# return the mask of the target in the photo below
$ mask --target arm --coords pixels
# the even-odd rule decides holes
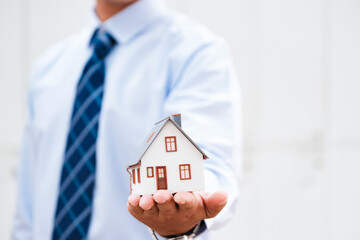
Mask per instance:
[[[174,59],[173,66],[177,75],[173,77],[164,106],[164,116],[176,112],[182,112],[184,129],[207,154],[210,159],[205,161],[205,178],[206,190],[212,194],[206,192],[184,193],[178,193],[173,197],[170,193],[159,192],[152,196],[145,196],[141,197],[134,195],[130,195],[128,207],[131,214],[161,235],[165,236],[183,233],[194,227],[201,219],[206,219],[207,228],[213,228],[221,225],[229,219],[234,211],[238,192],[238,168],[237,164],[238,158],[237,152],[240,135],[239,123],[239,95],[236,77],[225,44],[216,42],[198,48],[183,65]],[[219,216],[214,218],[220,212]]]
[[[28,85],[26,117],[23,135],[23,140],[20,155],[20,159],[17,174],[17,186],[18,184],[16,209],[13,224],[11,239],[16,240],[33,240],[33,190],[34,166],[36,150],[36,135],[34,129],[34,112],[31,91],[33,87],[35,78],[36,80],[42,72],[42,67],[48,59],[46,58],[42,61],[37,61],[32,70],[30,79]]]
[[[34,148],[32,147],[33,141],[33,137],[30,117],[28,117],[25,127],[23,142],[20,159],[20,162],[17,174],[18,187],[16,211],[14,220],[13,224],[12,239],[15,240],[29,240],[33,239],[32,236],[32,180],[33,176],[32,169],[33,169],[32,165],[34,153]]]

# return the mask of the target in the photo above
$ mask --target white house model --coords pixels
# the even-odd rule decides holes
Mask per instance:
[[[159,190],[167,190],[173,193],[183,191],[197,191],[204,190],[204,171],[203,160],[208,158],[204,152],[199,148],[181,128],[181,115],[177,114],[167,118],[155,124],[142,145],[138,156],[135,163],[128,166],[127,170],[130,174],[130,183],[131,193],[135,193],[141,195],[152,194]]]

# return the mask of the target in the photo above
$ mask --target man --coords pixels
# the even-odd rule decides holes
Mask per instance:
[[[12,239],[151,239],[151,235],[169,238],[188,235],[206,237],[207,229],[214,228],[229,219],[234,209],[238,188],[236,172],[236,145],[239,135],[238,120],[239,122],[237,82],[226,46],[221,39],[214,36],[201,26],[183,16],[171,12],[156,0],[97,0],[96,13],[89,27],[53,47],[37,62],[29,85],[28,114],[19,174],[19,196]],[[126,170],[128,163],[132,162],[137,149],[153,123],[171,114],[182,112],[183,128],[208,155],[209,159],[205,161],[205,182],[207,192],[181,192],[173,195],[166,191],[159,191],[152,196],[129,195],[129,176]]]

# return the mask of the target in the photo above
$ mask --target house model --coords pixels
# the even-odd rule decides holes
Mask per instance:
[[[199,148],[181,128],[181,115],[177,114],[166,118],[155,124],[143,143],[141,147],[135,162],[128,166],[127,170],[130,175],[130,183],[131,193],[135,193],[141,195],[152,194],[159,190],[167,190],[173,193],[183,191],[197,191],[204,190],[204,170],[203,161],[208,158],[204,152]]]

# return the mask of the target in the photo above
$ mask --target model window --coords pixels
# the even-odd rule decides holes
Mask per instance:
[[[174,136],[170,136],[172,137],[165,137],[166,152],[176,152],[177,150],[176,137]]]
[[[138,183],[142,182],[141,181],[140,176],[140,168],[138,168],[137,171],[137,175]]]
[[[132,181],[133,179],[133,184],[137,183],[136,182],[135,175],[135,169],[132,169],[132,179],[133,177]]]
[[[186,180],[191,179],[191,175],[190,164],[181,164],[183,165],[179,165],[180,177],[181,180]]]
[[[158,178],[164,178],[165,176],[164,172],[164,168],[158,168]]]
[[[147,167],[147,177],[150,178],[154,177],[153,167]]]

